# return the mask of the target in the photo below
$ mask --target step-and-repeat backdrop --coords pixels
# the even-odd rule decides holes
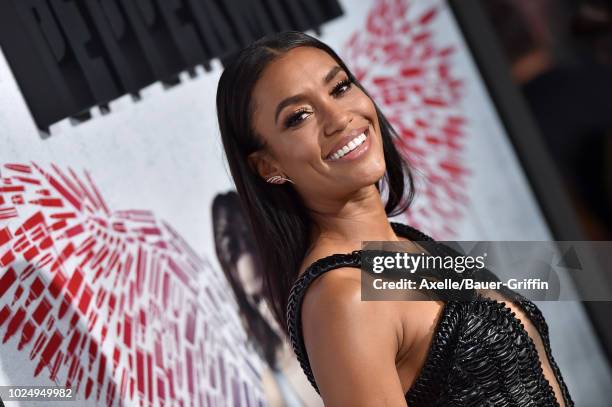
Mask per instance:
[[[80,405],[197,405],[202,406],[321,405],[261,299],[261,279],[255,266],[252,238],[248,237],[221,146],[214,103],[217,82],[222,70],[221,55],[249,41],[249,33],[292,27],[312,33],[320,25],[320,38],[336,49],[377,101],[400,135],[397,144],[417,169],[418,193],[412,210],[394,219],[411,224],[440,240],[549,240],[551,235],[449,7],[441,0],[386,0],[217,2],[204,0],[144,1],[65,1],[5,0],[2,11],[0,72],[0,385],[72,386]],[[612,381],[581,304],[573,302],[541,304],[550,325],[553,350],[577,405],[601,405]]]

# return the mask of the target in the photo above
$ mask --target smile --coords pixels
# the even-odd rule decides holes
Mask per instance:
[[[327,157],[326,161],[343,161],[356,158],[360,156],[368,150],[369,144],[369,129],[366,130],[355,136],[350,141],[340,148],[333,152]]]

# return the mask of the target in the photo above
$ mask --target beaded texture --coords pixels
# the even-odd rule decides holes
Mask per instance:
[[[411,407],[430,406],[559,406],[552,387],[543,374],[541,363],[535,345],[522,324],[505,304],[485,297],[474,291],[470,301],[446,301],[434,332],[432,342],[424,365],[414,383],[405,395],[406,400]],[[330,270],[341,267],[361,267],[361,249],[348,254],[334,254],[317,260],[295,281],[290,292],[287,309],[287,318],[289,337],[298,360],[311,385],[319,392],[308,359],[301,328],[301,306],[307,289],[314,279]],[[552,370],[560,386],[565,406],[575,406],[551,352],[547,325],[541,312],[534,303],[512,292],[517,299],[513,303],[521,308],[539,332]],[[430,254],[443,255],[457,255],[452,249],[410,226],[391,221],[394,232],[413,241],[432,243],[426,248]]]

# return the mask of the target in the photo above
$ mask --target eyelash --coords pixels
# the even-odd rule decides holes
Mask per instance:
[[[339,90],[340,89],[345,86],[347,87],[347,89],[339,93],[344,93],[351,89],[351,84],[352,86],[351,80],[348,78],[337,83],[333,90],[332,91],[332,95],[334,95],[338,94]]]
[[[333,96],[338,96],[349,91],[351,88],[352,84],[351,80],[348,78],[337,83],[330,94]],[[287,128],[292,127],[296,125],[301,121],[300,118],[303,114],[309,111],[305,108],[300,108],[293,114],[289,116],[285,122],[285,127]],[[346,86],[346,89],[341,91],[340,89]]]

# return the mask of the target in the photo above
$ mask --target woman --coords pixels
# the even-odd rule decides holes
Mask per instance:
[[[243,50],[227,65],[220,79],[217,94],[218,119],[227,160],[259,250],[265,272],[266,296],[281,325],[286,328],[303,369],[327,406],[538,405],[573,405],[550,351],[546,325],[537,308],[527,301],[505,304],[494,299],[478,301],[360,301],[360,249],[362,241],[415,241],[432,239],[413,228],[387,220],[409,208],[415,189],[410,169],[393,145],[394,131],[371,98],[334,51],[316,39],[300,32],[285,32],[260,39]]]
[[[253,246],[254,242],[250,238],[249,231],[243,218],[239,202],[235,192],[230,192],[215,196],[212,205],[212,215],[215,250],[220,264],[236,297],[245,326],[258,352],[272,368],[277,368],[277,351],[281,345],[282,340],[259,312],[260,297],[262,289],[261,275],[258,265],[257,257]]]
[[[289,382],[286,371],[291,371],[281,337],[277,332],[278,328],[274,328],[269,324],[265,307],[262,307],[262,274],[259,260],[254,245],[254,241],[247,226],[236,192],[231,191],[215,196],[212,205],[212,217],[215,248],[218,260],[235,295],[245,329],[251,342],[260,356],[266,361],[271,371],[264,371],[264,389],[269,404],[293,407],[304,405]]]

